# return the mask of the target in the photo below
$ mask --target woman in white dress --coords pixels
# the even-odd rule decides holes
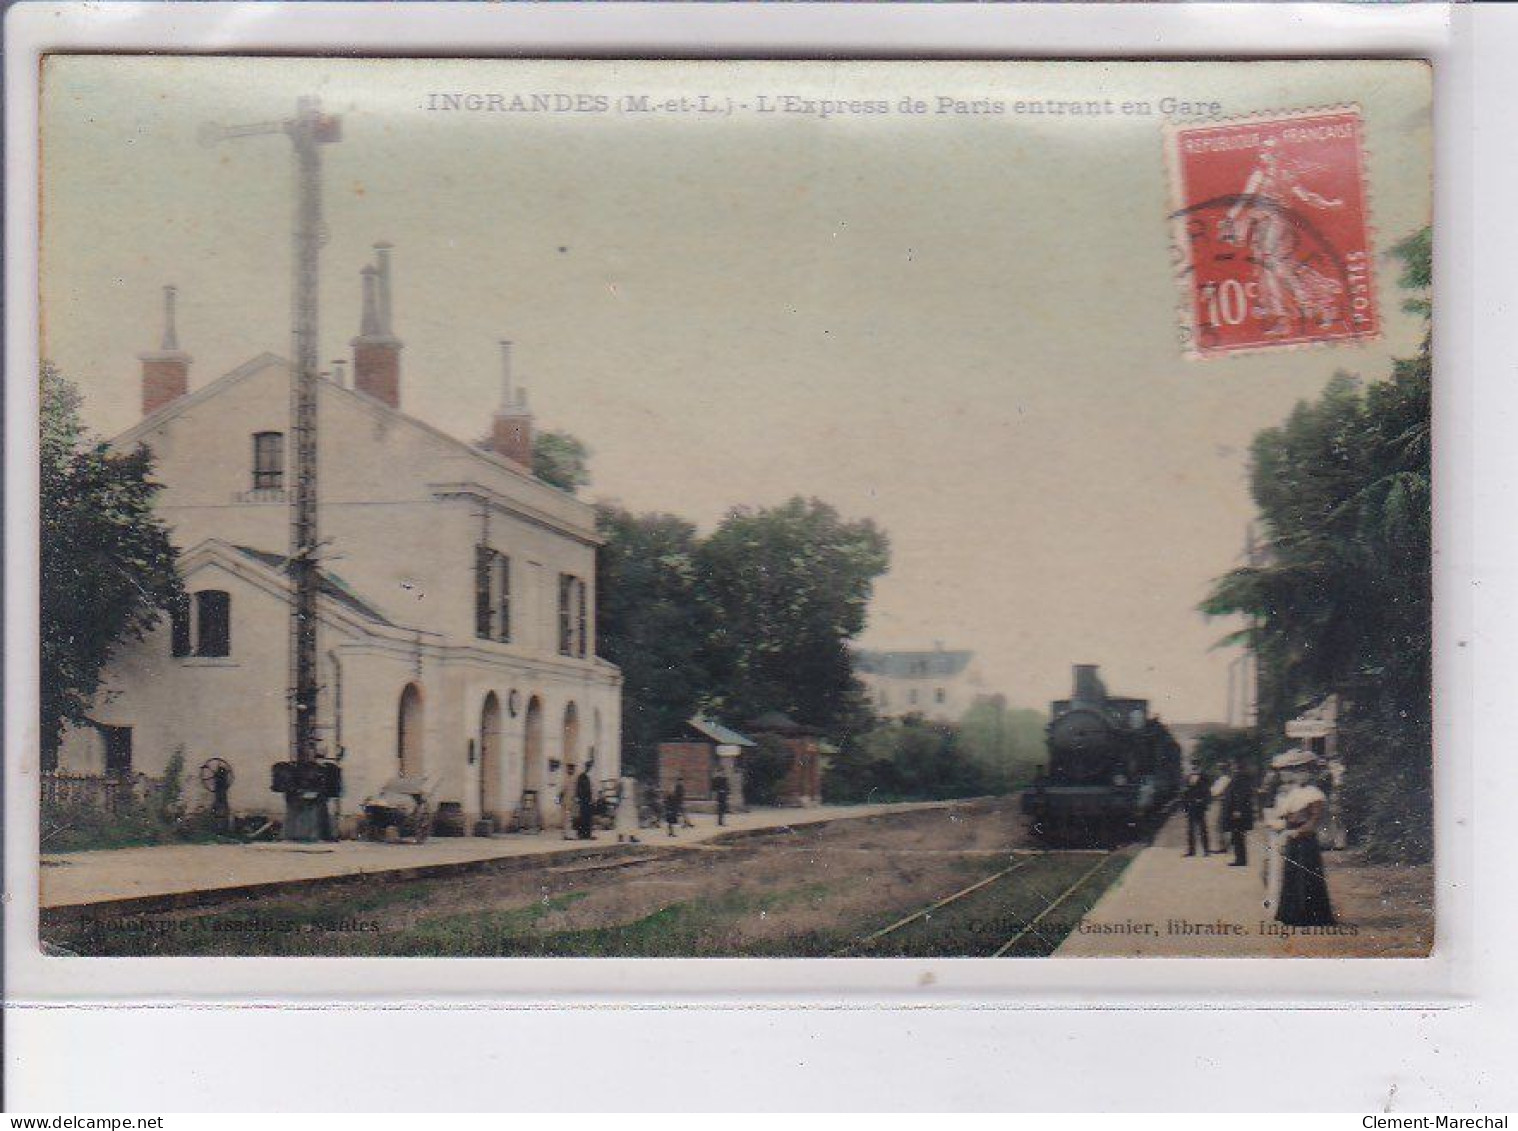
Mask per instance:
[[[1316,758],[1310,751],[1301,749],[1286,752],[1272,761],[1272,767],[1282,772],[1283,784],[1268,825],[1274,830],[1271,847],[1271,899],[1277,921],[1289,926],[1327,926],[1336,923],[1324,874],[1318,831],[1326,813],[1327,797],[1313,782]]]

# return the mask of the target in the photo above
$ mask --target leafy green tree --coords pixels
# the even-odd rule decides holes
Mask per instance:
[[[983,795],[1000,787],[990,771],[964,749],[958,726],[930,721],[917,714],[900,719],[886,721],[859,737],[847,757],[835,757],[824,785],[825,798],[838,801],[942,799]]]
[[[1029,782],[1036,776],[1037,767],[1048,762],[1045,735],[1045,717],[1042,712],[1023,708],[1009,708],[1000,696],[980,700],[970,707],[958,723],[959,741],[965,756],[978,765],[986,778],[986,783],[999,791],[1007,791]]]
[[[1258,654],[1262,676],[1261,729],[1278,736],[1285,721],[1308,699],[1336,692],[1341,698],[1341,740],[1346,763],[1345,799],[1354,823],[1374,855],[1417,859],[1431,852],[1431,338],[1426,334],[1417,356],[1395,361],[1389,378],[1364,386],[1346,374],[1336,375],[1316,402],[1299,404],[1284,424],[1258,434],[1251,449],[1251,487],[1266,537],[1266,559],[1221,577],[1201,608],[1211,615],[1245,615],[1251,624],[1229,639],[1249,643]],[[1432,235],[1424,229],[1392,249],[1405,262],[1401,282],[1411,292],[1404,308],[1428,316]]]
[[[713,625],[711,611],[697,572],[698,542],[695,526],[670,514],[634,514],[612,503],[597,506],[597,525],[604,542],[597,559],[598,652],[622,670],[624,681],[622,700],[624,749],[630,769],[647,778],[654,774],[657,744],[673,735],[697,709],[711,685],[707,656]]]
[[[853,672],[849,641],[863,630],[873,583],[889,566],[889,545],[886,536],[870,520],[846,521],[827,503],[797,497],[772,509],[734,508],[698,551],[698,572],[717,616],[711,644],[716,705],[732,718],[745,719],[773,709],[832,733],[857,727],[865,716],[864,697]]]
[[[886,540],[870,523],[846,523],[827,505],[798,499],[774,510],[736,510],[704,541],[691,523],[670,514],[634,514],[612,503],[598,506],[598,529],[605,542],[598,556],[598,651],[623,670],[623,736],[628,762],[639,774],[653,775],[659,742],[671,737],[691,715],[703,709],[736,724],[774,709],[843,735],[865,731],[873,722],[863,690],[853,676],[848,640],[862,629],[871,582],[885,568]],[[762,779],[767,765],[761,751],[750,760]],[[750,797],[767,788],[762,780],[749,779]]]
[[[842,743],[837,753],[828,759],[822,781],[822,797],[824,802],[833,804],[866,803],[882,800],[878,793],[881,777],[881,768],[878,763],[878,758],[865,748],[859,735],[849,735]]]
[[[1259,737],[1251,728],[1221,728],[1199,735],[1192,753],[1193,765],[1214,776],[1229,769],[1235,758],[1242,758],[1253,772],[1258,773],[1261,768],[1263,753]]]
[[[763,805],[778,805],[780,789],[794,761],[793,755],[780,737],[772,734],[763,734],[755,739],[756,746],[744,750],[740,757],[745,800],[750,804]]]
[[[588,465],[590,451],[582,441],[567,432],[549,430],[536,433],[533,440],[533,473],[535,477],[553,486],[572,494],[591,481]]]
[[[86,433],[79,415],[80,394],[52,365],[44,363],[40,375],[40,602],[41,758],[45,768],[55,767],[63,724],[86,725],[88,711],[99,690],[102,668],[122,641],[143,638],[184,593],[168,531],[152,507],[160,486],[151,480],[152,457],[146,446],[120,455]]]

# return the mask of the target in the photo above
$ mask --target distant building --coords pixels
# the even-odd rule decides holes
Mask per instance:
[[[883,651],[861,650],[855,654],[855,671],[867,690],[875,712],[882,717],[899,717],[916,713],[934,721],[957,722],[985,693],[984,683],[974,662],[975,652],[967,650],[947,650],[938,646],[928,651]]]
[[[392,333],[388,247],[381,245],[378,264],[365,268],[362,325],[353,341],[354,381],[320,379],[320,515],[324,578],[318,603],[320,642],[318,733],[323,755],[341,759],[347,815],[393,775],[424,775],[438,782],[437,798],[485,827],[508,827],[535,806],[546,820],[570,783],[569,768],[594,762],[594,778],[620,776],[620,671],[595,655],[595,563],[599,540],[592,506],[535,478],[531,471],[533,421],[503,345],[503,398],[490,423],[490,450],[481,450],[402,412],[401,341]],[[71,729],[63,741],[60,766],[71,772],[162,775],[173,752],[182,751],[190,777],[190,801],[210,801],[195,783],[196,768],[211,757],[225,758],[236,772],[229,801],[236,811],[282,814],[285,800],[270,790],[271,765],[291,757],[288,710],[290,593],[288,488],[293,474],[288,361],[265,353],[195,390],[189,387],[190,357],[178,348],[170,289],[161,349],[141,355],[144,419],[110,442],[117,452],[148,445],[163,489],[156,504],[178,547],[188,602],[142,640],[123,643],[108,663],[89,727]]]

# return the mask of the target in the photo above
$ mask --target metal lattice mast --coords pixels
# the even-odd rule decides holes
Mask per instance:
[[[206,126],[201,137],[208,145],[224,139],[282,133],[291,139],[295,156],[295,220],[293,236],[294,283],[292,297],[293,360],[290,389],[290,426],[293,448],[289,559],[292,582],[290,649],[290,734],[294,761],[311,764],[318,756],[317,602],[320,584],[318,502],[318,414],[319,254],[323,242],[321,145],[340,141],[340,119],[322,113],[317,97],[299,98],[295,117],[284,121],[230,127]],[[299,832],[303,824],[298,797],[291,795],[285,835]]]
[[[319,299],[319,254],[322,241],[322,172],[319,145],[336,139],[315,98],[302,98],[296,118],[284,124],[296,153],[296,220],[293,251],[294,273],[292,322],[295,353],[290,412],[295,455],[290,537],[290,557],[294,597],[291,609],[291,724],[293,749],[296,762],[313,762],[317,755],[317,603],[320,581],[318,554],[319,533],[318,514],[317,410]]]

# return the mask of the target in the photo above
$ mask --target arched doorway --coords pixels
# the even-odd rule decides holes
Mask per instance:
[[[479,758],[479,804],[481,817],[498,819],[501,806],[502,766],[500,755],[501,733],[501,708],[498,696],[492,691],[485,698],[481,711],[478,742]]]
[[[541,701],[536,695],[529,700],[526,710],[523,773],[523,790],[536,790],[540,819],[544,809],[544,775],[546,768],[543,746],[543,709]]]
[[[397,744],[398,774],[407,777],[421,775],[423,767],[423,700],[420,688],[414,683],[407,685],[401,694],[398,713]]]

